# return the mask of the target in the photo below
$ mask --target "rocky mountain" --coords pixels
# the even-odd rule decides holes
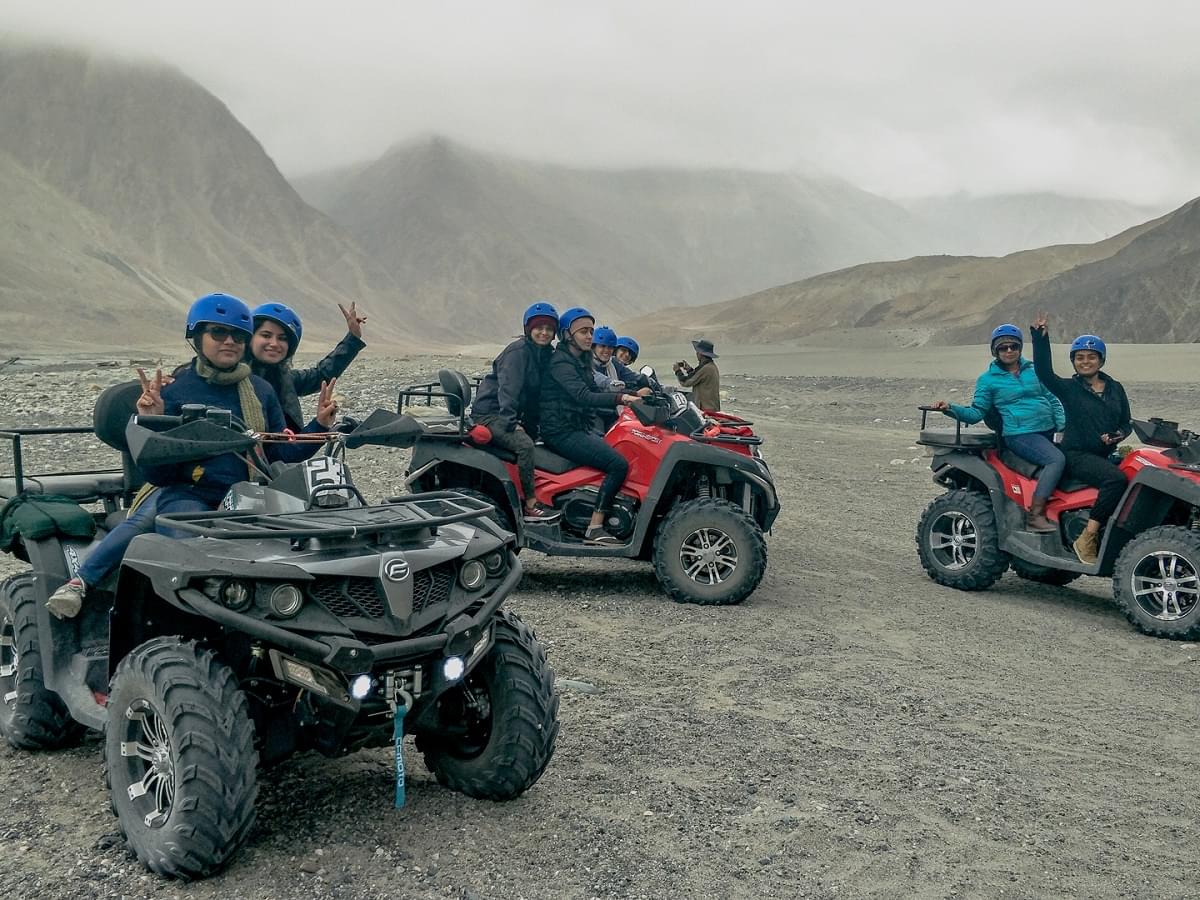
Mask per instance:
[[[215,97],[177,71],[164,67],[98,58],[80,51],[0,43],[0,174],[6,187],[0,221],[5,277],[0,287],[0,324],[10,341],[39,341],[39,331],[27,332],[29,304],[37,304],[40,320],[59,324],[58,340],[147,342],[178,333],[181,310],[197,295],[219,288],[254,302],[272,296],[295,305],[316,335],[333,336],[342,324],[334,304],[360,298],[369,305],[378,329],[400,335],[414,322],[398,287],[332,221],[303,202],[254,138]]]
[[[1033,310],[1045,309],[1061,320],[1064,331],[1104,328],[1117,341],[1165,341],[1188,333],[1195,314],[1183,312],[1195,307],[1197,262],[1188,244],[1199,236],[1193,203],[1182,209],[1095,244],[1059,245],[997,257],[916,257],[904,261],[856,266],[721,303],[699,307],[670,309],[622,322],[619,329],[649,342],[675,342],[701,334],[714,340],[741,343],[809,339],[833,331],[881,329],[904,334],[904,341],[966,343],[985,339],[993,324],[1002,321],[1025,322]],[[1177,313],[1182,321],[1171,330],[1163,328],[1166,317]],[[1150,314],[1141,312],[1152,295]]]
[[[437,311],[474,329],[509,329],[522,307],[539,296],[594,307],[602,318],[624,316],[649,307],[711,301],[861,260],[907,255],[920,247],[919,228],[909,213],[889,201],[835,181],[748,172],[651,169],[615,171],[573,169],[480,153],[442,138],[430,138],[397,147],[369,167],[344,171],[338,191],[336,174],[296,181],[299,191],[344,227],[366,251],[423,302],[428,315]]]

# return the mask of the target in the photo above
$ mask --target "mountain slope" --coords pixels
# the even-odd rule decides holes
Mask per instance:
[[[401,294],[390,277],[370,261],[328,218],[304,204],[254,139],[216,98],[174,70],[159,66],[112,61],[76,51],[0,43],[0,147],[40,185],[45,185],[107,227],[93,230],[99,252],[136,257],[139,265],[162,271],[161,297],[146,303],[138,327],[178,329],[178,306],[208,290],[222,288],[253,302],[274,296],[293,304],[313,326],[313,334],[334,334],[341,320],[333,304],[359,298],[370,305],[374,323],[398,332],[413,320],[400,304],[372,300]]]
[[[482,154],[438,137],[399,146],[365,169],[345,173],[337,192],[338,176],[300,181],[301,189],[318,201],[400,283],[421,299],[428,314],[438,310],[478,333],[511,328],[521,308],[536,297],[593,306],[603,319],[668,304],[709,301],[865,259],[905,255],[917,248],[919,228],[908,213],[890,202],[838,182],[749,172],[661,170],[602,171],[573,169]]]
[[[742,343],[801,339],[821,332],[852,328],[913,328],[936,340],[970,342],[981,339],[996,321],[1022,321],[1005,298],[1086,266],[1114,257],[1141,237],[1150,234],[1162,220],[1155,220],[1095,244],[1054,246],[998,257],[917,257],[899,262],[866,264],[826,274],[726,302],[697,308],[676,308],[622,322],[620,329],[646,342],[674,342],[700,334],[715,340]]]

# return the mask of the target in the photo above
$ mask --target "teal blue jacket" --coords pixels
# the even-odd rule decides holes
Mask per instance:
[[[1066,423],[1064,409],[1059,400],[1038,379],[1032,362],[1021,357],[1019,372],[1015,374],[1007,371],[995,361],[977,379],[971,406],[952,404],[946,414],[967,424],[979,423],[993,408],[1000,414],[1003,424],[1003,433],[1011,435],[1064,430]]]

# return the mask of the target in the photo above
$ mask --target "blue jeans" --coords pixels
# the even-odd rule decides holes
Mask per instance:
[[[169,537],[182,538],[192,536],[177,529],[155,526],[155,517],[161,514],[209,511],[210,505],[198,499],[186,488],[168,487],[156,490],[141,503],[134,512],[104,536],[79,568],[79,578],[89,587],[101,583],[121,562],[131,542],[136,536],[156,531]]]
[[[1011,435],[1005,434],[1003,438],[1005,445],[1020,457],[1043,468],[1039,474],[1034,494],[1035,499],[1047,499],[1052,494],[1064,471],[1066,464],[1066,459],[1063,453],[1051,440],[1052,432]]]

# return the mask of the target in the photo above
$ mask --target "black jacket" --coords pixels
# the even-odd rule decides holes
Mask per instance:
[[[512,432],[519,423],[532,436],[537,433],[540,410],[540,398],[542,383],[553,349],[549,346],[540,347],[527,336],[511,342],[493,361],[492,371],[483,378],[471,408],[472,417],[499,417],[505,432]]]
[[[288,427],[296,432],[304,427],[304,417],[298,397],[319,393],[322,383],[341,376],[361,350],[366,346],[365,342],[348,332],[328,355],[312,367],[300,370],[263,365],[252,358],[248,359],[255,374],[265,379],[274,389],[280,401]]]
[[[597,386],[593,373],[592,357],[590,353],[577,357],[572,355],[561,342],[551,356],[547,377],[543,381],[541,393],[541,433],[545,436],[592,430],[594,413],[598,410],[616,408],[622,393],[604,391]]]
[[[1038,378],[1062,403],[1066,416],[1066,425],[1061,446],[1064,451],[1080,451],[1106,457],[1112,453],[1116,446],[1101,442],[1101,434],[1118,434],[1123,438],[1132,432],[1130,407],[1124,388],[1119,382],[1102,372],[1100,376],[1105,382],[1105,389],[1102,394],[1094,393],[1085,379],[1077,375],[1067,378],[1056,375],[1052,366],[1049,334],[1035,331],[1032,335],[1034,366]]]
[[[617,380],[621,381],[625,386],[628,392],[632,393],[638,389],[651,386],[648,377],[634,371],[613,357],[610,361],[617,376]],[[594,364],[597,372],[607,375],[607,365],[596,360]]]

